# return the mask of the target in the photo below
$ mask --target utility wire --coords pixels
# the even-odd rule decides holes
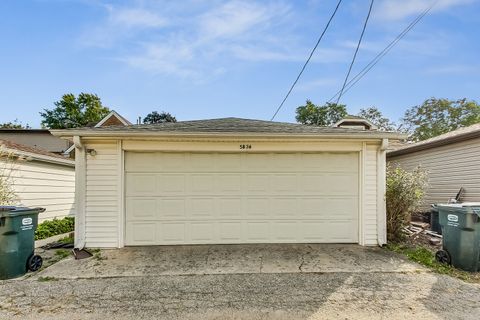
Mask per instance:
[[[350,80],[347,83],[346,87],[343,92],[343,96],[347,92],[377,64],[407,33],[416,26],[416,25],[424,16],[428,14],[433,7],[439,2],[436,0],[419,15],[393,40],[379,53],[358,73]],[[332,102],[341,92],[340,89],[336,94],[329,99],[328,102]]]
[[[303,73],[306,67],[322,39],[335,15],[342,1],[343,0],[339,0],[335,8],[319,38],[316,43],[309,56],[302,68],[297,77],[291,86],[289,90],[284,98],[280,104],[270,120],[272,122],[282,107],[297,83],[299,79]]]
[[[356,58],[361,43],[366,29],[367,24],[369,20],[372,9],[375,0],[371,0],[371,1],[368,13],[364,23],[362,31],[353,57],[349,67],[348,71],[341,89],[336,102],[336,106],[339,102],[344,90],[350,74]]]

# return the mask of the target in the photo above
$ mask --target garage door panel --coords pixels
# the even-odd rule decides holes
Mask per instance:
[[[276,174],[271,176],[271,180],[272,180],[271,184],[273,193],[276,194],[297,194],[298,192],[297,174]]]
[[[250,219],[254,219],[263,218],[263,219],[269,216],[270,208],[270,199],[265,197],[266,198],[248,198],[244,199],[246,207],[245,214],[245,218]]]
[[[189,161],[190,165],[189,167],[192,172],[209,172],[214,170],[215,168],[215,159],[213,154],[205,154],[199,153],[201,154],[190,154],[190,158]]]
[[[155,174],[157,182],[157,188],[155,193],[159,196],[168,195],[168,194],[173,195],[181,195],[185,194],[186,190],[186,179],[185,174],[162,174],[159,173]]]
[[[227,242],[232,241],[237,243],[242,241],[243,231],[244,226],[243,225],[242,221],[233,221],[229,222],[219,222],[219,241],[222,242]]]
[[[126,175],[126,180],[125,182],[128,186],[126,194],[128,196],[152,196],[156,194],[157,188],[157,183],[156,176],[154,175],[139,173],[132,173]]]
[[[241,219],[242,217],[242,199],[240,198],[218,198],[216,204],[217,202],[217,210],[219,218],[224,219],[222,218],[235,219]]]
[[[132,222],[127,224],[126,231],[126,242],[137,245],[147,245],[156,243],[156,238],[157,230],[156,232],[157,225],[155,222],[151,223],[152,222],[146,223]]]
[[[296,213],[300,211],[298,204],[297,198],[276,197],[272,202],[271,205],[272,209],[272,213],[274,216],[283,217],[291,217],[296,215]]]
[[[235,154],[153,153],[147,154],[126,152],[126,245],[209,243],[340,242],[358,242],[358,153],[344,154],[327,153],[307,154],[296,153],[280,154],[255,154],[241,153]],[[153,166],[149,161],[157,161]],[[151,172],[144,172],[146,167]]]
[[[269,242],[270,238],[270,229],[269,222],[267,221],[256,221],[258,222],[252,221],[254,222],[246,222],[246,235],[247,239],[246,240],[250,242],[260,242],[262,241]]]
[[[157,200],[157,204],[159,215],[155,218],[158,220],[165,220],[184,219],[186,216],[187,207],[186,209],[186,200],[183,198],[163,198]]]
[[[260,194],[266,194],[269,192],[270,188],[270,175],[266,174],[246,174],[246,190],[247,194],[253,193]]]
[[[187,216],[196,219],[201,218],[210,219],[215,219],[215,215],[214,204],[215,199],[213,198],[191,198],[190,201],[189,215]]]
[[[187,177],[189,188],[189,192],[192,194],[214,194],[214,180],[215,176],[212,174],[190,174],[192,175],[187,175]]]
[[[215,177],[215,189],[214,187],[215,194],[221,195],[236,194],[234,195],[241,193],[243,181],[243,178],[241,174],[217,174]]]
[[[133,199],[127,199],[126,206],[127,212],[129,212],[128,221],[149,220],[156,220],[156,214],[158,206],[157,203],[158,200],[155,198],[135,198]]]
[[[346,197],[328,198],[323,197],[321,198],[305,198],[299,199],[299,209],[303,214],[304,217],[308,219],[317,218],[324,219],[322,218],[331,219],[355,219],[352,216],[352,212],[358,212],[358,198],[356,197],[344,198]]]
[[[189,230],[188,234],[190,239],[192,243],[215,243],[215,223],[211,221],[209,222],[200,222],[197,221],[189,223]]]
[[[315,171],[326,172],[351,172],[353,173],[358,172],[358,153],[306,153],[301,155],[301,159],[300,162],[302,163],[303,171],[311,171],[313,168]]]
[[[171,222],[166,222],[164,223],[158,223],[157,228],[156,243],[162,242],[160,243],[176,244],[185,242],[186,227],[185,223]]]

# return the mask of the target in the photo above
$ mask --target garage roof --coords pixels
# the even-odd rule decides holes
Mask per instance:
[[[201,120],[183,121],[172,123],[145,124],[124,126],[114,126],[94,128],[82,128],[59,130],[51,130],[54,135],[66,137],[77,136],[105,136],[144,135],[194,135],[217,134],[273,135],[318,136],[326,135],[331,136],[335,136],[339,135],[344,136],[358,135],[372,137],[380,137],[398,139],[403,139],[404,136],[395,132],[385,132],[374,130],[362,130],[347,128],[316,126],[312,126],[294,123],[278,122],[237,118],[225,118]]]
[[[388,152],[387,157],[398,156],[424,150],[446,145],[454,143],[461,142],[471,139],[480,137],[480,123],[478,123],[473,125],[455,130],[432,138],[415,143],[405,145],[402,147],[392,151]]]

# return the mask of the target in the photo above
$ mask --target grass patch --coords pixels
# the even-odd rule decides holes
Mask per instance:
[[[64,238],[63,238],[58,241],[58,242],[66,244],[73,244],[74,242],[74,238],[73,236],[69,236]]]
[[[57,251],[56,249],[55,255],[61,259],[65,258],[69,256],[70,256],[70,251],[68,250],[62,249],[58,249]]]
[[[439,274],[443,274],[458,278],[468,282],[480,283],[480,272],[469,272],[457,269],[451,266],[439,263],[435,259],[435,254],[430,250],[424,247],[418,246],[410,246],[405,244],[399,243],[389,243],[386,247],[388,250],[405,255],[409,260],[416,262]]]
[[[62,219],[58,219],[48,220],[43,222],[38,225],[35,234],[35,240],[40,240],[48,238],[57,235],[74,231],[74,217],[66,217]]]
[[[40,282],[58,281],[58,279],[54,277],[47,276],[45,277],[39,277],[38,280]]]

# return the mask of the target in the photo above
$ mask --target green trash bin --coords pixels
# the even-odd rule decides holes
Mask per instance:
[[[41,267],[43,261],[41,257],[34,254],[34,234],[37,227],[39,213],[46,210],[42,208],[32,208],[5,206],[0,206],[0,279],[10,279],[24,275],[28,270],[35,271]]]
[[[450,264],[459,269],[475,272],[480,270],[480,203],[463,203],[461,204],[438,205],[439,215],[439,219],[443,234],[442,245],[443,248],[436,253],[436,259],[440,262]]]
[[[431,207],[430,216],[430,230],[436,232],[441,235],[442,234],[442,230],[439,221],[439,214],[438,209],[436,205],[432,205]]]

